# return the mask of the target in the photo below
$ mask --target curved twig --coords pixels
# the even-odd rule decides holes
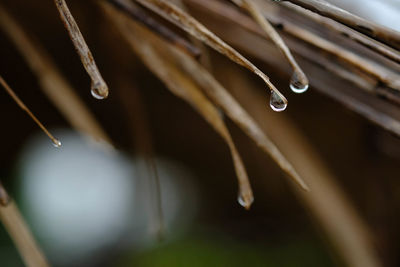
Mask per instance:
[[[238,52],[219,38],[191,16],[168,1],[162,0],[134,0],[137,2],[168,20],[200,40],[238,64],[248,69],[260,77],[267,85],[271,91],[272,95],[271,99],[275,96],[277,104],[280,108],[273,110],[280,111],[286,109],[287,100],[272,83],[267,75],[266,75],[249,61]]]

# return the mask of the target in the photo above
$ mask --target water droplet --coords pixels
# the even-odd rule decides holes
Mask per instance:
[[[96,84],[92,84],[91,89],[91,93],[94,98],[99,99],[103,99],[108,97],[108,87],[107,89],[106,85],[102,85],[99,83],[94,83]]]
[[[103,98],[105,97],[100,94],[99,93],[96,89],[92,89],[91,92],[92,96],[97,99],[105,99]]]
[[[52,141],[54,146],[57,148],[61,147],[62,144],[61,143],[58,139],[53,139]]]
[[[287,105],[287,102],[285,98],[274,91],[271,91],[270,104],[271,109],[277,112],[280,112],[286,109]]]
[[[309,86],[307,78],[303,75],[305,74],[300,74],[303,76],[301,80],[297,72],[294,72],[291,78],[290,83],[290,87],[293,92],[297,93],[301,93],[306,92]]]
[[[239,192],[238,198],[238,202],[240,205],[246,209],[250,209],[251,204],[254,202],[254,198],[253,195],[245,195]]]

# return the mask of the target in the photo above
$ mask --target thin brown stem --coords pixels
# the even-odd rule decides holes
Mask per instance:
[[[5,90],[17,104],[20,108],[26,112],[31,118],[43,131],[51,140],[53,142],[54,146],[59,147],[61,146],[61,142],[52,135],[47,129],[36,117],[30,110],[16,94],[7,83],[3,78],[4,77],[0,76],[0,83]]]
[[[333,5],[323,0],[284,0],[292,3],[317,13],[323,16],[330,18],[343,24],[373,38],[390,46],[396,49],[400,49],[400,33],[394,30],[381,26],[369,21],[359,17],[347,11]]]
[[[98,99],[102,99],[107,97],[109,93],[108,87],[101,75],[98,69],[91,52],[84,39],[77,24],[70,11],[65,1],[66,0],[54,0],[55,3],[65,27],[67,30],[84,67],[89,75],[92,81],[91,86],[91,91],[93,96]]]
[[[240,203],[248,210],[254,200],[252,191],[244,165],[228,130],[217,109],[206,97],[198,86],[170,61],[162,51],[158,51],[156,45],[150,40],[154,40],[154,36],[150,35],[151,32],[139,27],[131,21],[126,21],[107,5],[103,4],[102,6],[111,20],[115,25],[137,54],[150,70],[161,80],[162,80],[170,91],[190,104],[214,129],[223,139],[229,147],[232,157],[238,181],[239,187]],[[133,31],[136,36],[131,35]],[[166,44],[163,41],[162,45]]]
[[[21,54],[33,72],[37,77],[43,92],[66,119],[78,132],[91,137],[95,140],[105,142],[111,145],[111,140],[93,115],[90,111],[78,96],[67,80],[62,74],[48,53],[34,39],[30,37],[9,13],[0,5],[0,26]]]
[[[271,82],[268,76],[266,75],[238,52],[223,41],[199,22],[191,16],[168,1],[162,0],[135,0],[137,2],[168,20],[200,40],[238,64],[250,70],[262,79],[267,85],[275,97],[279,99],[280,105],[283,109],[277,109],[280,111],[285,108],[287,104],[287,100]]]
[[[263,133],[255,122],[218,81],[204,68],[190,57],[174,48],[161,42],[152,41],[157,43],[157,49],[159,49],[159,56],[165,57],[167,58],[166,62],[172,62],[184,70],[185,70],[185,77],[188,76],[199,85],[206,95],[222,109],[255,143],[265,152],[271,156],[277,163],[289,176],[296,183],[304,190],[309,190],[307,185],[292,166],[281,153],[272,141]],[[130,42],[134,42],[135,39],[130,35],[126,34],[122,34]],[[148,34],[146,34],[146,39],[150,40],[155,39]],[[176,68],[173,64],[170,68]]]
[[[228,72],[232,78],[226,80],[233,93],[254,117],[265,132],[269,134],[291,161],[308,182],[312,190],[308,193],[293,188],[294,194],[299,198],[300,202],[318,224],[324,232],[323,238],[328,237],[336,252],[344,260],[346,266],[357,267],[377,267],[382,266],[382,261],[377,254],[376,249],[371,238],[372,232],[367,223],[357,211],[352,202],[340,188],[336,178],[326,166],[324,161],[304,135],[287,116],[277,116],[273,113],[265,111],[258,91],[244,75],[231,67],[224,65],[221,69],[220,76],[225,77]],[[243,92],[242,87],[250,88],[248,92]]]
[[[400,92],[400,75],[385,67],[373,61],[358,55],[353,52],[346,49],[311,32],[288,21],[281,19],[269,14],[265,13],[263,14],[272,24],[280,27],[286,33],[300,40],[334,56],[335,58],[352,66],[378,79],[382,83],[395,90]],[[212,11],[220,16],[223,16],[231,20],[251,32],[264,37],[264,33],[260,30],[254,22],[239,12],[220,2],[211,0],[185,0],[194,4],[207,10]]]
[[[319,25],[323,25],[332,30],[354,41],[387,58],[395,62],[400,63],[400,53],[392,48],[360,33],[337,22],[331,19],[322,16],[316,13],[314,13],[299,6],[295,5],[291,3],[283,3],[282,5],[306,17],[319,24]]]
[[[0,195],[1,199],[0,212],[0,218],[5,228],[11,237],[24,262],[27,267],[48,267],[50,266],[47,261],[41,250],[35,240],[21,214],[13,200],[9,198],[7,193],[3,186],[0,183]]]
[[[294,72],[291,80],[290,87],[294,92],[301,93],[307,90],[309,85],[309,81],[301,68],[294,58],[290,50],[282,39],[278,33],[266,18],[265,18],[260,9],[254,0],[232,0],[235,4],[246,10],[258,23],[267,35],[275,44],[281,51],[288,61],[292,67]]]

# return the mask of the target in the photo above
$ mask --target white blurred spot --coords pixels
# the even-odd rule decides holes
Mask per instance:
[[[138,176],[133,167],[137,161],[129,159],[119,153],[95,145],[79,135],[69,131],[60,131],[56,133],[64,145],[56,150],[43,135],[33,138],[24,149],[20,164],[22,202],[24,210],[47,255],[58,265],[64,266],[79,265],[87,266],[100,258],[97,252],[117,246],[134,244],[138,248],[154,244],[154,238],[150,234],[152,218],[154,219],[154,209],[150,195],[154,197],[154,188],[150,188],[147,175]],[[174,162],[157,159],[157,163],[161,184],[163,207],[168,233],[185,228],[192,219],[196,210],[197,193],[193,184],[193,176],[190,171]]]

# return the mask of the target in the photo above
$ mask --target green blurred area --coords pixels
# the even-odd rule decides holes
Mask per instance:
[[[244,266],[275,266],[290,267],[333,266],[332,261],[329,256],[319,243],[314,240],[298,237],[284,242],[280,241],[270,245],[241,242],[230,238],[226,236],[194,235],[170,243],[160,244],[151,250],[138,253],[133,256],[128,255],[118,266],[139,266],[144,267],[167,266],[181,267],[186,266],[197,267],[212,266],[221,267]]]

